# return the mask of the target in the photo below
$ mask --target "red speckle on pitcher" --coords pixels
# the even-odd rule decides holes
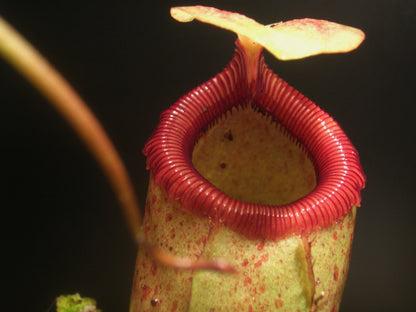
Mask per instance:
[[[283,301],[279,299],[275,300],[275,307],[277,308],[281,308],[283,305]]]
[[[254,267],[257,268],[261,266],[263,262],[267,262],[269,258],[269,254],[268,253],[266,254],[261,256],[259,261],[255,263]]]
[[[142,288],[142,298],[145,299],[146,299],[148,295],[152,292],[152,288],[148,287],[150,286],[143,285]]]
[[[264,246],[264,241],[263,239],[257,247],[258,248],[256,249],[260,251],[263,250]]]
[[[157,266],[155,262],[156,261],[152,261],[151,266],[151,273],[154,277],[156,274]]]
[[[334,267],[334,281],[338,281],[339,275],[339,270],[336,264]]]
[[[171,307],[171,312],[175,312],[176,311],[178,306],[178,302],[175,300],[174,302],[173,300],[172,309]]]

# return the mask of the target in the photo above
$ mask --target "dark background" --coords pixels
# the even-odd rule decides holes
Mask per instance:
[[[360,28],[366,32],[366,40],[359,49],[349,54],[318,56],[298,61],[280,62],[267,55],[268,64],[282,77],[331,114],[342,126],[358,150],[368,179],[357,221],[350,271],[340,311],[411,311],[414,307],[416,269],[414,212],[415,174],[414,145],[415,141],[414,82],[416,43],[416,2],[410,0],[254,1],[202,1],[198,2],[245,14],[265,24],[302,17],[326,19]],[[98,166],[70,128],[42,97],[4,62],[0,60],[0,177],[3,182],[0,195],[1,218],[2,278],[4,301],[14,303],[13,311],[49,311],[55,297],[62,293],[79,292],[83,295],[95,297],[104,311],[127,311],[136,253],[136,248],[128,234],[114,195]],[[201,23],[181,24],[170,19],[169,10],[170,5],[198,4],[190,1],[172,1],[168,3],[153,1],[20,1],[4,0],[0,5],[0,14],[28,38],[68,79],[89,104],[107,130],[125,161],[141,203],[145,201],[148,176],[141,150],[157,123],[159,114],[184,93],[221,71],[233,54],[235,34]]]

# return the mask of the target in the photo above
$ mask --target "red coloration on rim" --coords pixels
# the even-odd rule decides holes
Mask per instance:
[[[307,233],[315,229],[326,227],[343,218],[353,206],[359,206],[361,198],[359,191],[364,187],[365,179],[358,157],[358,153],[339,126],[330,116],[272,72],[265,63],[262,55],[260,59],[257,78],[254,84],[248,84],[245,51],[237,39],[237,50],[232,60],[224,70],[212,79],[196,88],[184,96],[162,114],[158,127],[146,145],[144,151],[147,156],[148,167],[152,170],[156,183],[164,187],[171,199],[179,201],[184,209],[201,216],[208,216],[216,223],[222,223],[238,232],[253,238],[277,238],[293,233]],[[254,204],[237,200],[225,194],[200,175],[195,169],[191,161],[191,157],[194,145],[205,130],[222,115],[233,107],[250,105],[272,116],[274,120],[282,125],[306,150],[314,163],[317,179],[317,187],[304,197],[292,203],[278,206]]]

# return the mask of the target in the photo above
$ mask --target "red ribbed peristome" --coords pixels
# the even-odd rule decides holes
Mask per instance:
[[[214,222],[221,222],[238,232],[253,238],[277,238],[293,233],[307,233],[315,229],[326,227],[343,218],[353,206],[359,206],[361,198],[360,191],[364,186],[365,178],[359,160],[357,152],[338,124],[329,115],[271,71],[261,57],[259,64],[258,77],[254,84],[248,85],[244,57],[244,50],[237,40],[236,52],[232,60],[224,70],[212,79],[194,89],[161,114],[161,120],[150,140],[146,144],[144,152],[147,156],[148,166],[152,171],[156,183],[166,189],[170,199],[179,201],[183,209],[191,211],[200,216],[209,216]],[[317,179],[317,187],[306,196],[292,203],[278,206],[262,205],[239,201],[225,194],[200,175],[195,169],[191,161],[192,151],[195,143],[205,130],[223,114],[234,106],[251,105],[268,114],[285,128],[306,150],[314,163]]]

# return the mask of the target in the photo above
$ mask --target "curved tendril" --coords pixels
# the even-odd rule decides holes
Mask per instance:
[[[211,260],[207,259],[201,259],[195,260],[185,257],[179,257],[163,252],[158,248],[146,240],[145,236],[141,235],[139,238],[139,244],[147,250],[151,254],[153,258],[161,264],[169,267],[177,269],[190,270],[209,270],[218,271],[224,273],[237,273],[236,269],[232,266],[225,260],[220,258]]]
[[[147,241],[141,228],[141,219],[139,205],[125,167],[114,146],[99,122],[86,104],[69,84],[29,42],[24,38],[0,16],[0,53],[8,63],[24,76],[39,92],[45,96],[77,133],[98,162],[111,184],[118,198],[131,234],[138,245],[147,249],[162,263],[169,266],[186,269],[210,269],[225,272],[233,271],[230,266],[222,260],[191,261],[186,258],[175,257],[162,252]]]
[[[131,233],[135,238],[140,232],[141,220],[139,206],[126,170],[114,146],[106,134],[103,128],[86,104],[69,84],[49,63],[38,51],[4,20],[0,17],[0,52],[6,60],[49,100],[52,105],[62,114],[83,141],[98,162],[108,178],[121,203],[124,214]]]

